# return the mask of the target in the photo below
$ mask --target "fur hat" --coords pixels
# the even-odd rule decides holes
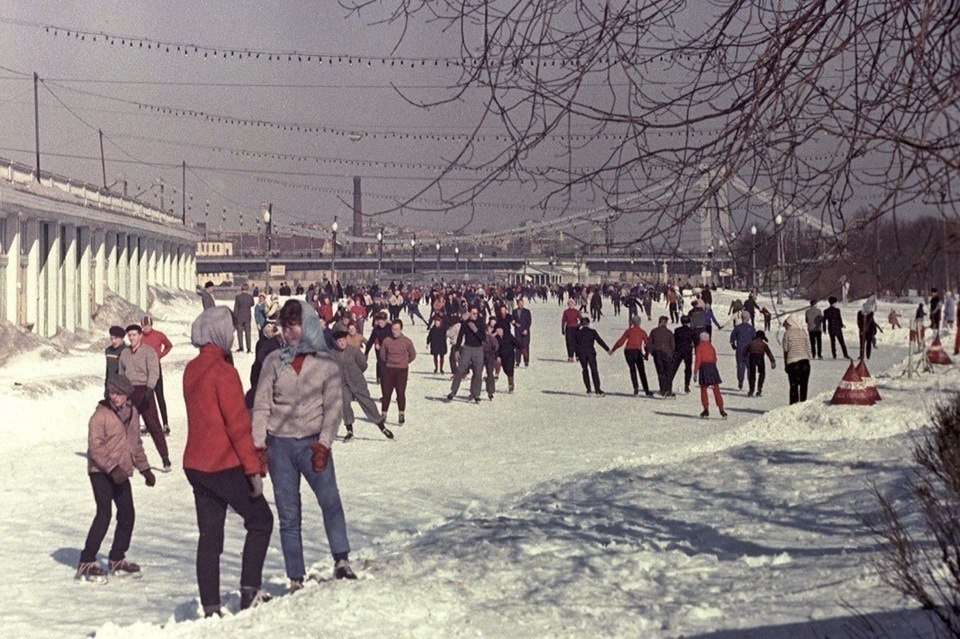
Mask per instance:
[[[124,375],[118,373],[110,376],[107,380],[106,385],[106,389],[108,393],[115,392],[129,397],[133,392],[133,386],[129,379]]]

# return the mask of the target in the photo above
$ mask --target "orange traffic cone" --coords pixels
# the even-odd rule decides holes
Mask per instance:
[[[863,359],[861,359],[856,367],[856,371],[865,385],[871,392],[875,401],[879,401],[882,399],[876,387],[875,381],[872,377],[867,368]]]
[[[854,405],[867,406],[875,404],[875,399],[873,393],[867,388],[852,362],[851,362],[842,380],[838,386],[830,403],[837,405]]]
[[[927,359],[932,364],[941,364],[948,365],[953,363],[942,345],[938,334],[927,351]]]

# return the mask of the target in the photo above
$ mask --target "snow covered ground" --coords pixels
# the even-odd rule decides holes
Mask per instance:
[[[11,360],[0,371],[4,419],[0,424],[0,532],[7,545],[0,555],[0,627],[10,636],[81,636],[96,631],[97,637],[208,636],[483,636],[506,637],[585,636],[800,636],[849,630],[851,610],[881,614],[887,624],[897,623],[905,604],[876,580],[869,561],[876,548],[860,521],[871,508],[870,485],[895,492],[909,461],[910,432],[924,423],[925,411],[944,390],[960,388],[960,373],[954,370],[916,380],[878,379],[884,401],[870,409],[824,406],[846,367],[841,361],[814,362],[809,403],[787,408],[783,364],[769,374],[764,398],[749,398],[737,390],[728,326],[716,339],[729,421],[699,419],[699,394],[664,400],[633,397],[622,356],[600,357],[605,398],[585,397],[578,364],[566,364],[556,303],[535,304],[531,367],[518,371],[516,392],[479,405],[443,402],[449,378],[433,374],[422,325],[407,331],[422,353],[412,367],[407,422],[391,443],[365,422],[357,423],[357,439],[334,449],[359,582],[333,582],[319,510],[305,492],[305,548],[318,578],[300,592],[222,620],[198,620],[193,558],[197,534],[190,488],[177,463],[184,442],[184,410],[179,389],[183,366],[195,353],[187,337],[199,301],[169,296],[149,309],[177,347],[163,365],[173,432],[170,441],[176,469],[150,490],[134,479],[137,520],[130,557],[144,566],[143,580],[97,585],[74,583],[73,573],[94,508],[85,472],[86,422],[101,391],[103,355],[75,348],[69,355],[34,352]],[[224,600],[234,611],[243,525],[231,514],[222,565]],[[905,356],[906,330],[885,333],[870,366],[874,375],[897,368]],[[265,568],[266,588],[279,596],[286,586],[276,530]],[[596,327],[610,344],[618,336],[627,318],[607,316]],[[239,354],[236,362],[245,380],[253,356]],[[154,465],[160,461],[147,437],[144,445]],[[854,305],[844,308],[845,321],[853,326]],[[731,298],[719,293],[716,308],[725,308]]]

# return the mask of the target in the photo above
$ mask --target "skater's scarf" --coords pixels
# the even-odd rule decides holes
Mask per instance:
[[[302,300],[296,300],[301,304],[302,314],[301,337],[299,343],[295,346],[287,344],[278,349],[278,364],[275,371],[275,379],[279,377],[280,372],[295,359],[298,354],[316,352],[327,351],[328,347],[319,323],[319,316],[316,310],[308,303]]]
[[[200,348],[209,343],[217,346],[223,350],[225,354],[230,353],[233,345],[234,335],[233,317],[231,312],[226,306],[213,306],[204,310],[193,323],[191,329],[191,342],[195,347]]]

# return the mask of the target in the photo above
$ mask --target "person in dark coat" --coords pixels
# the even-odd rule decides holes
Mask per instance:
[[[675,342],[674,337],[667,325],[669,318],[661,315],[658,320],[658,326],[650,332],[648,344],[648,350],[652,354],[659,381],[660,393],[662,397],[673,397],[672,387],[673,363],[675,349]]]
[[[680,364],[684,363],[684,392],[689,394],[692,375],[693,357],[696,340],[696,334],[690,326],[690,319],[686,314],[680,317],[681,325],[674,330],[674,351],[670,387],[672,389],[673,378],[679,370]]]
[[[508,380],[508,391],[512,393],[515,387],[514,374],[516,363],[516,339],[509,329],[509,325],[505,327],[498,326],[495,333],[499,341],[498,356],[501,368]]]
[[[836,346],[838,341],[845,359],[850,359],[847,350],[844,339],[843,332],[844,325],[842,319],[840,309],[836,307],[837,298],[833,296],[828,298],[829,307],[823,311],[823,321],[825,325],[829,336],[832,356],[835,360],[837,356]]]
[[[255,304],[255,301],[248,291],[248,284],[244,283],[241,287],[241,292],[235,297],[233,313],[238,340],[238,347],[237,352],[244,351],[244,345],[247,353],[251,353],[251,311]]]
[[[248,410],[252,410],[256,391],[263,363],[266,358],[269,354],[283,345],[279,329],[275,324],[266,324],[256,345],[255,350],[256,354],[254,363],[251,367],[250,376],[250,388],[245,395],[245,403]]]
[[[373,327],[365,349],[364,355],[368,356],[370,350],[375,348],[375,354],[377,359],[376,368],[376,380],[378,384],[383,377],[385,365],[380,352],[381,343],[391,335],[391,329],[387,319],[387,312],[381,311],[377,313]]]
[[[513,313],[516,328],[515,335],[517,344],[516,353],[516,365],[519,366],[522,358],[525,367],[529,366],[531,337],[532,317],[530,309],[525,308],[525,299],[521,297],[516,300],[517,306]]]
[[[776,362],[772,352],[768,345],[764,330],[756,331],[754,338],[747,343],[742,349],[741,354],[747,360],[749,389],[748,397],[757,396],[762,396],[762,390],[765,379],[765,364],[764,355],[770,359],[771,369],[776,369]]]
[[[744,352],[744,348],[750,341],[754,339],[756,332],[750,320],[749,312],[741,311],[741,322],[734,327],[730,336],[730,345],[734,349],[736,357],[736,368],[738,385],[738,389],[742,390],[744,381],[748,366],[748,362]]]
[[[599,344],[608,354],[611,350],[595,330],[590,327],[590,318],[583,316],[581,320],[581,325],[575,332],[575,352],[581,365],[583,381],[588,394],[595,392],[599,396],[605,395],[601,389],[597,364],[595,344]],[[593,391],[591,387],[591,377],[593,382]]]
[[[444,360],[447,353],[447,338],[446,331],[442,325],[442,316],[435,316],[431,327],[427,334],[426,343],[433,358],[434,368],[434,373],[444,373]]]

